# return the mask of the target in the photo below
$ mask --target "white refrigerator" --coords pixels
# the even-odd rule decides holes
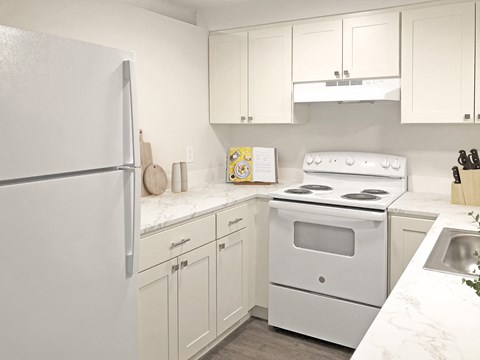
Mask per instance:
[[[17,360],[137,360],[137,280],[140,208],[139,185],[140,178],[133,53],[38,33],[0,26],[0,265],[0,359]]]

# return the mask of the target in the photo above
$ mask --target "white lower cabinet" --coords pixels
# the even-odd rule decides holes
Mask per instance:
[[[140,287],[139,292],[139,343],[141,360],[184,360],[189,358],[207,345],[216,338],[216,244],[214,241],[197,249],[144,271],[139,274]]]
[[[248,313],[247,305],[248,301],[247,282],[248,271],[247,256],[248,252],[247,247],[247,230],[243,229],[218,240],[217,241],[217,334],[218,336],[233,325]]]
[[[434,222],[434,219],[419,218],[391,215],[390,218],[390,251],[389,258],[390,262],[389,271],[389,291],[390,293],[427,234]]]
[[[139,338],[140,360],[175,360],[178,358],[177,319],[177,273],[175,269],[177,265],[177,258],[167,261],[139,274],[139,317],[140,329]]]
[[[215,242],[213,242],[179,257],[178,259],[180,267],[178,274],[178,325],[179,359],[184,360],[189,358],[211,342],[216,338],[216,253]]]
[[[139,336],[140,360],[186,360],[200,356],[202,350],[212,344],[215,340],[247,315],[254,302],[249,300],[252,295],[250,291],[255,289],[254,278],[249,275],[251,271],[250,266],[254,261],[250,259],[252,226],[247,226],[254,216],[256,201],[250,202],[209,215],[142,238],[140,248],[139,299]]]

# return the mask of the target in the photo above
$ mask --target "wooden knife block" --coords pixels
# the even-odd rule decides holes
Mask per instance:
[[[459,170],[460,176],[461,184],[452,183],[451,192],[451,204],[470,205],[480,205],[480,169],[476,170]]]

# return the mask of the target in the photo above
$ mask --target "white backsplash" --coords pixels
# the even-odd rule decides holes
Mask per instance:
[[[464,149],[468,152],[472,148],[480,148],[480,126],[464,124],[401,124],[399,103],[387,102],[377,102],[373,104],[356,104],[340,105],[332,103],[326,104],[311,104],[310,109],[310,119],[305,125],[213,125],[214,131],[225,148],[233,145],[276,147],[278,151],[280,180],[295,178],[295,169],[301,169],[305,153],[316,151],[356,151],[373,152],[404,156],[408,159],[408,183],[410,191],[446,194],[450,194],[450,185],[453,180],[451,167],[457,165],[458,149]]]

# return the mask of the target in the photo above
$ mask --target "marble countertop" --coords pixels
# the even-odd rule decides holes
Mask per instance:
[[[450,204],[449,196],[408,192],[392,204],[389,208],[390,213],[434,218],[438,216],[432,228],[427,235],[359,346],[353,355],[353,360],[416,359],[480,359],[477,343],[477,335],[480,329],[480,298],[475,295],[474,291],[461,283],[463,277],[425,270],[423,266],[443,227],[451,227],[469,230],[477,230],[476,224],[466,215],[470,211],[480,212],[480,207],[459,206]],[[142,198],[141,234],[146,234],[180,222],[258,197],[268,199],[268,193],[289,184],[256,185],[208,184],[190,189],[186,192],[175,194],[168,191],[160,196],[153,196]]]
[[[233,205],[242,202],[258,197],[268,198],[268,193],[277,189],[288,186],[285,184],[259,185],[237,185],[221,183],[219,184],[210,184],[194,187],[185,192],[177,193],[173,193],[169,190],[159,196],[150,196],[142,198],[141,203],[141,235],[157,231],[165,227]]]
[[[396,214],[406,214],[415,216],[436,218],[440,213],[465,212],[465,206],[461,205],[454,205],[450,203],[450,195],[423,193],[419,193],[407,192],[388,207],[388,212]]]
[[[470,211],[480,212],[480,207],[450,205],[448,197],[430,194],[407,193],[393,204],[389,210],[396,213],[425,216],[435,216],[439,214],[437,219],[382,308],[380,312],[352,357],[353,360],[398,359],[406,360],[419,359],[453,360],[458,359],[479,359],[478,338],[480,331],[480,299],[473,290],[462,284],[462,276],[446,274],[423,269],[424,264],[444,227],[450,227],[471,230],[479,230],[473,220],[466,215]]]

